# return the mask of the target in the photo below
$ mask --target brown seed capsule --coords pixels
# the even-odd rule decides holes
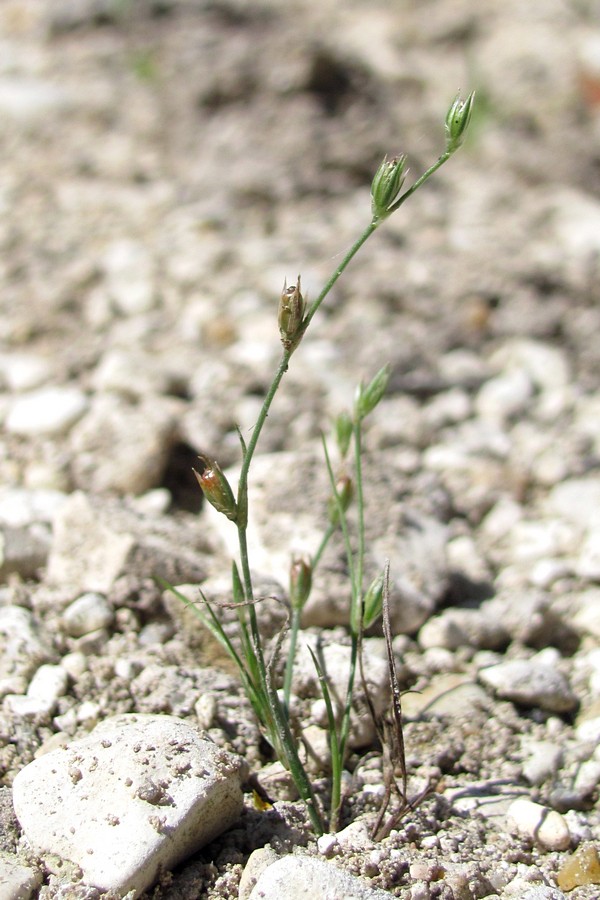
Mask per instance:
[[[305,307],[305,302],[301,293],[300,274],[296,285],[287,286],[287,282],[284,283],[284,287],[279,301],[278,322],[282,344],[286,350],[294,350],[302,338],[302,325]]]

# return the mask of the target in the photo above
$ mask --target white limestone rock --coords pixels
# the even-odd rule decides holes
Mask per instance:
[[[245,762],[201,738],[195,728],[177,717],[127,714],[106,719],[87,737],[36,759],[17,774],[13,787],[14,810],[28,840],[40,856],[57,856],[80,866],[84,882],[102,890],[137,896],[154,882],[160,870],[168,870],[233,825],[242,810],[241,781],[245,774]]]

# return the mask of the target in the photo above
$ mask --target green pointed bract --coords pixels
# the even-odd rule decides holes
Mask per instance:
[[[373,220],[377,222],[386,218],[393,210],[394,204],[398,200],[406,175],[406,156],[402,155],[391,160],[384,158],[372,181],[371,192],[371,200]]]
[[[364,629],[370,628],[379,618],[382,612],[383,598],[384,578],[383,573],[374,579],[366,593],[364,600],[363,625]]]
[[[335,421],[335,436],[340,456],[343,460],[346,456],[349,448],[353,430],[353,423],[352,418],[349,413],[346,411],[339,414]]]
[[[384,395],[390,376],[390,366],[387,365],[381,368],[366,388],[362,383],[358,386],[355,402],[355,416],[358,421],[362,421],[378,404]]]
[[[460,147],[462,143],[471,118],[475,94],[473,90],[464,101],[460,96],[460,93],[456,96],[447,113],[445,121],[446,139],[446,143],[447,151],[453,152]]]

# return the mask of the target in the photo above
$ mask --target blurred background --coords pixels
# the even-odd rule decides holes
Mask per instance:
[[[0,421],[5,424],[0,456],[0,476],[5,483],[139,493],[164,482],[188,504],[181,481],[196,450],[215,453],[226,464],[238,456],[235,422],[250,428],[271,367],[280,354],[275,314],[281,286],[301,272],[303,288],[313,297],[369,218],[369,182],[383,155],[408,154],[411,181],[433,162],[444,147],[443,116],[458,91],[477,90],[477,105],[468,141],[454,159],[372,240],[324,306],[298,356],[264,449],[290,448],[315,435],[357,381],[389,359],[393,367],[391,392],[428,400],[447,382],[439,360],[466,348],[465,385],[482,378],[476,364],[512,335],[560,345],[582,390],[594,392],[599,378],[600,130],[600,6],[593,0],[549,0],[539,5],[513,0],[399,0],[391,3],[365,0],[3,0],[0,9]],[[151,397],[174,403],[177,436],[156,451],[133,443],[127,454],[146,454],[145,473],[101,475],[97,457],[111,453],[113,421]],[[57,386],[23,414],[14,412],[17,398]],[[124,404],[114,411],[99,401],[109,395]],[[56,402],[63,414],[49,415]]]

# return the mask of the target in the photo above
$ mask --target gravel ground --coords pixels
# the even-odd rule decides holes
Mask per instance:
[[[114,898],[53,851],[42,852],[12,809],[12,780],[34,760],[120,714],[170,715],[201,729],[221,750],[239,754],[274,803],[259,810],[247,783],[237,823],[142,895],[160,900],[237,897],[244,866],[257,848],[320,858],[403,900],[503,898],[592,900],[600,895],[600,396],[600,8],[595,0],[522,2],[305,0],[3,0],[0,9],[0,629],[6,648],[0,660],[1,872],[20,866],[24,876],[3,898]],[[231,526],[202,505],[191,468],[199,452],[239,466],[237,427],[248,434],[280,354],[276,313],[281,286],[301,272],[303,287],[312,298],[369,219],[369,179],[385,154],[407,153],[413,179],[442,151],[444,113],[459,88],[479,92],[468,144],[367,245],[320,311],[291,365],[260,445],[253,491],[253,565],[264,601],[259,612],[272,636],[281,626],[289,553],[315,549],[328,495],[318,436],[352,400],[355,384],[390,362],[389,392],[370,420],[365,440],[369,572],[391,559],[394,643],[404,702],[409,794],[431,793],[378,841],[370,835],[384,792],[381,755],[364,715],[355,721],[343,831],[317,843],[276,767],[223,653],[154,579],[157,575],[227,603]],[[332,671],[344,666],[347,589],[339,544],[331,545],[304,619],[308,634],[330,651]],[[323,747],[323,707],[311,668],[300,659],[295,689],[299,718],[317,755]],[[386,706],[383,640],[374,632],[365,649],[377,701]],[[317,790],[327,782],[315,768]]]

